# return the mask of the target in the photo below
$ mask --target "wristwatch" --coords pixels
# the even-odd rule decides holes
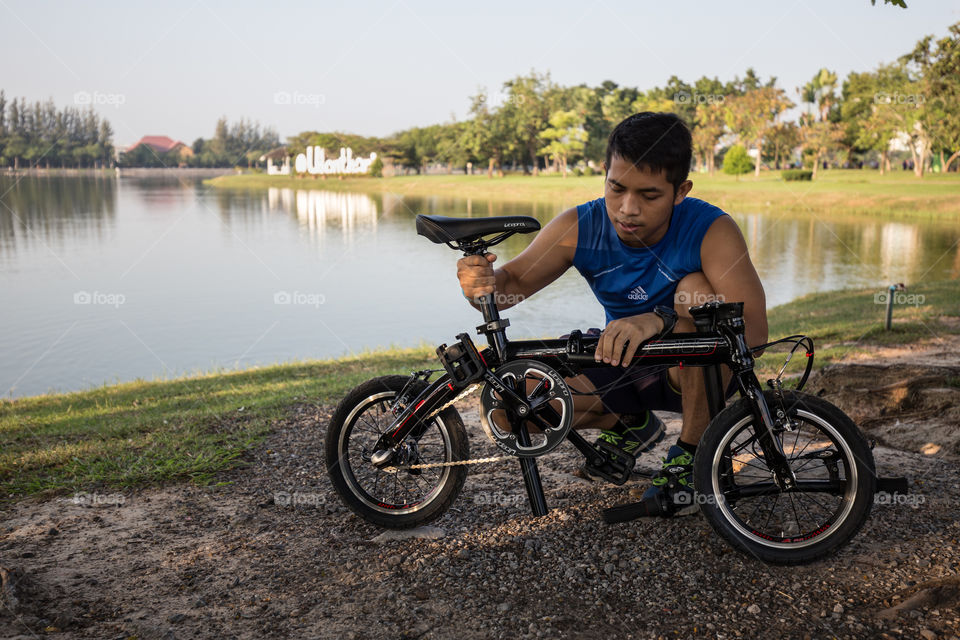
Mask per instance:
[[[676,311],[672,308],[661,305],[657,305],[652,312],[663,320],[663,328],[657,336],[658,339],[663,337],[670,333],[675,327],[678,317]]]

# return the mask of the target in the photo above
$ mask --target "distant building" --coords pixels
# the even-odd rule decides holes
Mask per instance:
[[[152,148],[158,155],[168,153],[172,151],[178,151],[179,158],[184,159],[193,156],[194,152],[189,146],[182,142],[173,140],[166,136],[144,136],[137,142],[129,147],[126,151],[128,152],[132,151],[141,145],[146,145]]]
[[[258,161],[262,162],[266,161],[267,165],[267,175],[291,175],[291,166],[289,153],[287,147],[283,146],[274,149],[260,156]],[[274,165],[276,160],[282,162],[281,166]]]

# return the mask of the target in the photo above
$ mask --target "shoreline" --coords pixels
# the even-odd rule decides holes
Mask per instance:
[[[874,170],[831,170],[814,182],[783,182],[778,173],[762,173],[760,179],[746,178],[740,180],[720,175],[690,174],[695,186],[690,196],[703,199],[728,211],[750,213],[824,213],[840,215],[960,221],[960,174],[932,175],[921,180],[900,171],[881,176]],[[353,177],[319,179],[246,173],[221,176],[204,181],[205,185],[221,189],[258,190],[281,188],[391,194],[401,196],[440,196],[505,201],[549,202],[564,206],[572,206],[602,195],[603,181],[602,176],[576,177],[508,175],[502,178],[489,178],[484,175],[430,175],[383,178]]]
[[[373,377],[438,367],[430,345],[383,349],[337,359],[304,361],[160,381],[137,380],[80,391],[0,400],[0,428],[6,443],[0,450],[0,505],[35,498],[44,499],[94,487],[125,490],[185,481],[203,485],[214,482],[219,473],[246,465],[247,456],[284,422],[296,406],[334,406],[351,388]],[[912,285],[911,292],[925,299],[918,305],[897,305],[892,331],[883,331],[884,306],[876,303],[874,290],[848,290],[810,295],[768,311],[771,339],[798,333],[810,335],[816,343],[815,372],[828,365],[853,359],[889,359],[891,348],[917,351],[930,346],[931,336],[940,337],[940,348],[959,351],[956,336],[960,335],[960,280]],[[775,346],[757,364],[760,380],[776,375],[786,351]],[[806,361],[795,357],[785,373],[789,377],[802,371]]]
[[[14,170],[8,167],[0,170],[0,175],[12,177],[19,176],[40,176],[113,177],[117,176],[128,177],[145,177],[154,175],[219,177],[237,173],[235,169],[229,168],[156,167],[152,168],[141,167],[121,168],[117,167],[96,169],[92,168],[50,168],[36,167]]]

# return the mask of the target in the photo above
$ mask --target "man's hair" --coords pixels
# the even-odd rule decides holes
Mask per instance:
[[[606,154],[606,165],[609,170],[613,155],[617,155],[639,167],[645,167],[655,172],[664,171],[668,182],[672,183],[675,190],[687,179],[692,158],[692,141],[690,131],[681,119],[673,113],[659,112],[642,112],[631,115],[617,124],[609,136]]]

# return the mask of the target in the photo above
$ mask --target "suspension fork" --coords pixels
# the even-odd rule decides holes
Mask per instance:
[[[775,431],[778,426],[772,415],[754,370],[755,361],[746,343],[742,312],[734,317],[728,317],[717,323],[720,331],[725,334],[730,345],[730,365],[737,379],[743,396],[750,400],[752,411],[754,415],[755,431],[767,465],[773,473],[775,482],[785,491],[796,487],[796,478],[787,460]]]
[[[774,432],[777,426],[758,380],[752,369],[745,371],[740,371],[736,373],[741,390],[745,397],[749,399],[754,417],[755,432],[766,462],[769,468],[773,472],[775,482],[783,490],[793,489],[796,485],[796,478],[789,464],[781,443]]]

